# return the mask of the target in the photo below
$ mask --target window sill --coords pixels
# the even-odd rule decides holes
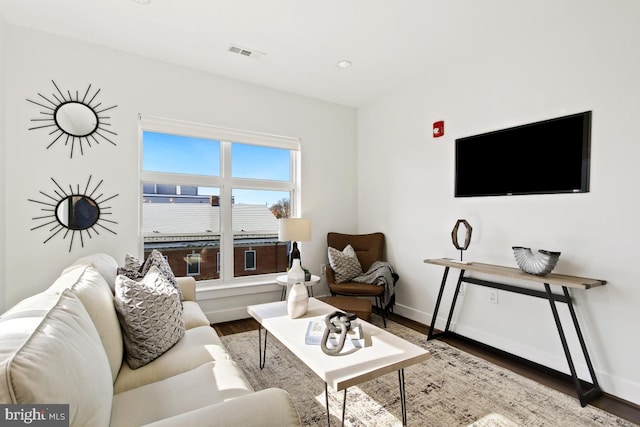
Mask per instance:
[[[281,285],[277,284],[276,279],[280,274],[271,275],[273,276],[245,279],[239,279],[231,283],[227,282],[204,281],[196,285],[196,292],[198,299],[206,299],[263,293],[268,292],[278,291],[282,289]]]

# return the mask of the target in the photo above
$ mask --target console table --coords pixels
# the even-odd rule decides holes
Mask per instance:
[[[580,329],[568,288],[584,290],[599,286],[605,285],[607,281],[552,273],[542,276],[526,273],[517,268],[473,262],[465,263],[446,258],[442,259],[427,259],[423,262],[445,267],[443,276],[427,337],[428,341],[448,334],[460,287],[463,282],[545,299],[549,301],[552,312],[580,403],[584,407],[592,400],[602,394],[588,353],[585,341]],[[591,383],[581,382],[577,375],[571,354],[557,309],[556,302],[561,302],[567,305],[592,381]],[[445,328],[442,332],[434,333],[435,324],[450,268],[460,269],[460,272]],[[544,291],[490,281],[466,276],[466,272],[475,272],[495,276],[536,282],[544,285]],[[562,286],[562,294],[556,294],[551,291],[550,285]],[[584,383],[588,386],[586,390],[582,387]]]

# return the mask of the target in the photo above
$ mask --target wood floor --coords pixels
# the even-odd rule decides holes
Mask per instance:
[[[458,348],[468,353],[473,354],[499,366],[503,367],[528,378],[567,394],[576,397],[575,390],[570,376],[562,374],[508,354],[468,339],[454,336],[441,339],[449,344]],[[606,394],[591,402],[592,405],[636,424],[640,424],[640,406]],[[253,319],[243,319],[235,321],[220,323],[212,325],[220,336],[256,330],[259,324]],[[387,317],[394,321],[422,333],[427,334],[428,326],[405,318],[392,313]]]

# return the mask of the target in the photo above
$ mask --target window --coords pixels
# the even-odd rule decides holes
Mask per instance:
[[[246,276],[280,273],[287,270],[288,242],[278,242],[278,218],[293,216],[299,201],[299,143],[298,139],[141,116],[140,121],[142,151],[140,187],[142,191],[142,233],[145,255],[156,248],[167,257],[175,275],[192,275],[198,281],[232,282]]]
[[[200,269],[201,255],[193,253],[191,254],[187,254],[186,258],[187,268],[187,275],[192,276],[196,276],[200,274]]]
[[[244,269],[247,270],[256,270],[256,251],[254,250],[246,250],[244,253]]]

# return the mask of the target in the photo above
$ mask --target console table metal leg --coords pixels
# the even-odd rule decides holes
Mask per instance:
[[[457,301],[462,281],[464,276],[465,270],[461,270],[459,276],[455,290],[452,302],[447,321],[444,332],[448,332],[451,324],[452,318]]]
[[[265,332],[264,345],[262,343],[262,328],[260,325],[258,328],[258,336],[259,340],[258,344],[259,358],[259,367],[261,371],[264,367],[266,362],[266,349],[268,332],[265,328]]]
[[[570,296],[566,287],[562,287],[566,299],[566,303],[570,313],[581,347],[586,362],[592,379],[593,387],[585,393],[576,372],[574,364],[566,338],[550,288],[549,284],[544,284],[551,308],[561,341],[569,367],[573,381],[581,406],[586,406],[592,399],[601,395],[601,391],[597,382],[595,375],[587,350],[586,345],[579,326],[575,312],[573,308]]]
[[[433,333],[437,317],[437,315],[442,298],[449,270],[449,267],[445,267],[445,268],[441,284],[433,314],[431,323],[428,330],[427,341],[435,337]]]
[[[399,384],[400,394],[400,398],[402,417],[402,425],[405,426],[407,425],[406,403],[405,384],[404,373],[404,369],[400,369],[398,372]]]
[[[462,281],[464,277],[465,270],[460,270],[460,271],[451,306],[449,312],[445,329],[441,333],[435,334],[433,333],[439,309],[447,279],[449,267],[445,267],[445,272],[444,272],[440,288],[433,314],[431,324],[428,331],[427,340],[441,336],[446,334],[449,330],[458,296]]]

